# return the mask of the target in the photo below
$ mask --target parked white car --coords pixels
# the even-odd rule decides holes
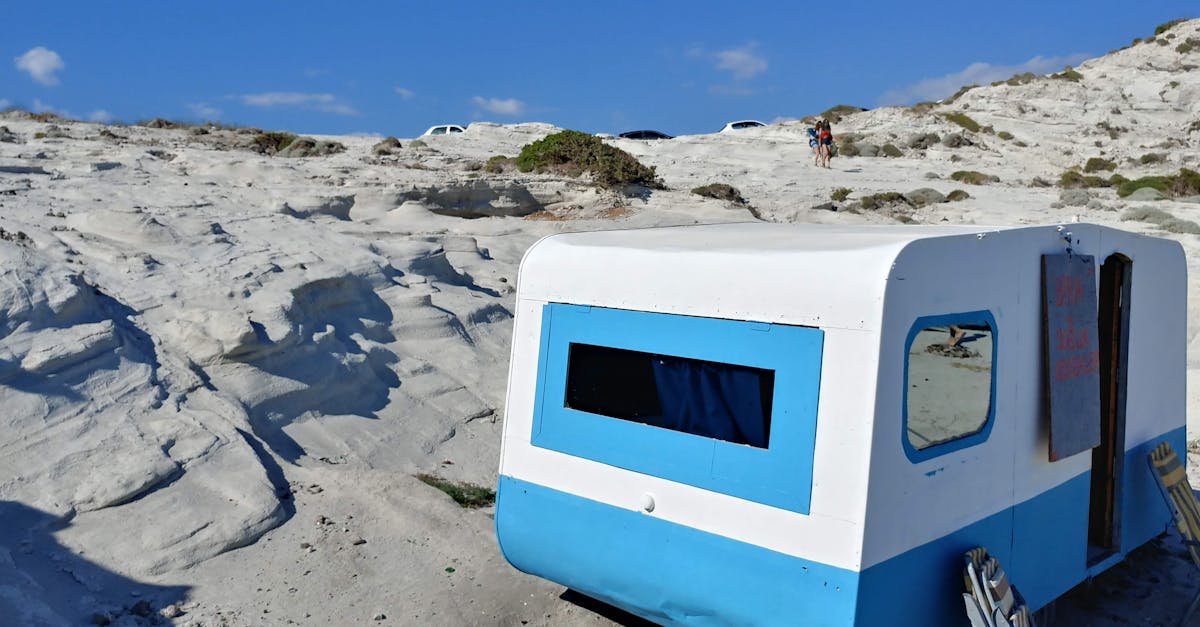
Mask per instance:
[[[461,126],[453,124],[446,124],[433,126],[423,133],[423,136],[456,134],[465,132],[465,128]]]
[[[727,123],[720,131],[721,133],[745,129],[765,126],[764,123],[754,120],[741,120]]]

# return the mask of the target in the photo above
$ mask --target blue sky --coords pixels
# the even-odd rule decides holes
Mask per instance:
[[[1195,0],[1055,2],[1017,0],[1002,3],[861,1],[836,3],[607,0],[600,2],[389,2],[143,1],[10,3],[1,12],[7,25],[0,41],[0,105],[61,112],[83,119],[134,121],[154,117],[218,121],[313,133],[372,133],[410,137],[437,123],[542,121],[589,132],[616,132],[646,128],[677,134],[714,132],[728,120],[796,118],[843,103],[871,108],[945,97],[965,83],[994,81],[1022,71],[1049,72],[1126,45],[1171,18],[1200,16]]]

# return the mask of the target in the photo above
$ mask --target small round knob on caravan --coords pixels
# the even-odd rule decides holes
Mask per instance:
[[[649,513],[654,511],[655,507],[655,500],[653,495],[649,493],[645,493],[642,498],[642,508],[645,512]]]

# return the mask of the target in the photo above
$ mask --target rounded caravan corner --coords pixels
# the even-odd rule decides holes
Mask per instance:
[[[517,300],[521,299],[523,286],[525,285],[525,275],[529,264],[537,254],[541,253],[545,243],[549,240],[566,235],[566,233],[556,233],[543,236],[537,240],[525,250],[518,265],[518,271],[516,285],[517,289],[516,294]]]

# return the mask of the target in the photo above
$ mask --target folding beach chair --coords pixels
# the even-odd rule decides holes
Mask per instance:
[[[1195,565],[1200,569],[1200,503],[1198,503],[1187,479],[1185,466],[1176,455],[1169,443],[1163,442],[1150,453],[1148,460],[1163,496],[1172,514],[1181,537]],[[1180,621],[1179,625],[1185,625],[1200,605],[1200,591],[1198,591]]]
[[[1016,588],[1011,585],[1005,572],[994,557],[989,557],[984,547],[978,547],[964,554],[964,582],[967,592],[962,595],[972,627],[1034,627],[1032,616]]]

